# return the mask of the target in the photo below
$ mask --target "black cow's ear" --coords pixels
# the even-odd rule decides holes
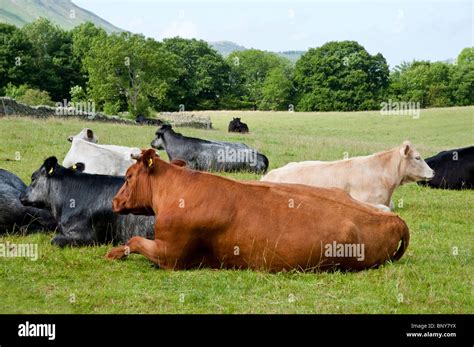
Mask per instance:
[[[43,164],[47,175],[49,176],[53,176],[57,168],[57,164],[58,164],[57,158],[53,156],[54,157],[50,157],[45,160],[44,164]]]
[[[85,169],[85,164],[81,162],[79,162],[75,164],[70,167],[69,169],[75,172],[83,172]]]

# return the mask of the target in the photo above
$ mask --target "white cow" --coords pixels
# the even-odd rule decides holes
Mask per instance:
[[[72,135],[67,138],[68,142],[72,142],[74,138],[78,138],[86,141],[94,143],[98,143],[98,138],[96,137],[94,132],[89,128],[84,128],[81,132],[76,135]]]
[[[109,175],[124,176],[127,168],[136,162],[131,159],[131,155],[142,153],[139,148],[112,145],[103,145],[97,144],[98,140],[91,129],[85,128],[77,135],[68,137],[68,140],[72,142],[71,147],[63,162],[63,167],[69,167],[80,161],[85,164],[85,168],[84,172],[88,173]]]
[[[343,189],[356,199],[386,209],[390,206],[392,207],[391,198],[394,191],[399,185],[433,178],[434,172],[426,163],[409,141],[405,141],[402,145],[387,151],[377,153],[372,155],[330,162],[318,161],[293,162],[285,166],[271,171],[263,177],[262,181],[303,184],[322,187],[337,187]]]

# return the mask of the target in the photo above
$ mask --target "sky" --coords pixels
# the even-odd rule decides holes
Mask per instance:
[[[76,5],[91,11],[120,28],[160,40],[164,38],[177,36],[202,39],[208,41],[231,41],[246,47],[272,51],[305,50],[312,47],[318,47],[329,41],[355,40],[365,47],[370,54],[382,53],[392,68],[404,61],[420,60],[441,61],[455,58],[463,48],[474,46],[474,8],[472,0],[443,0],[439,1],[415,0],[394,1],[390,0],[332,0],[295,1],[283,0],[212,0],[208,1],[136,0],[72,0]]]

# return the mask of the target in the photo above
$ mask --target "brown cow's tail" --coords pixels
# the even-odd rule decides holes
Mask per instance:
[[[392,261],[398,260],[403,256],[405,252],[408,247],[410,238],[409,229],[405,222],[400,218],[399,219],[399,223],[401,230],[401,237],[399,246],[396,252],[395,253],[391,258]]]

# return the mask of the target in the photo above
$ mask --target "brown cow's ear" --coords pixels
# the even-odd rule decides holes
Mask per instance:
[[[154,159],[157,158],[156,153],[154,149],[149,149],[147,150],[142,152],[142,157],[141,159],[144,165],[147,170],[151,170],[154,166]]]
[[[174,161],[173,159],[170,163],[173,165],[181,167],[185,167],[186,166],[186,162],[184,160],[176,159]]]

